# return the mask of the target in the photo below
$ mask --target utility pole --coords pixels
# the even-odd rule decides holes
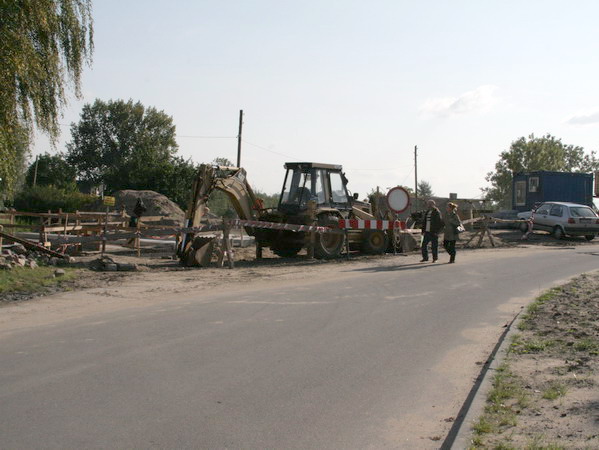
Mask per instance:
[[[34,171],[33,184],[34,188],[36,185],[38,169],[38,165],[39,155],[36,155],[36,158]]]
[[[414,160],[415,180],[415,204],[417,210],[418,208],[418,184],[417,163],[417,146],[415,146],[414,151]]]
[[[239,117],[239,126],[238,139],[237,160],[237,167],[241,167],[241,147],[242,135],[243,115],[243,110],[240,110]]]

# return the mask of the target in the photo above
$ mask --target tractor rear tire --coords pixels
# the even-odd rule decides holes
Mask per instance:
[[[318,259],[331,259],[338,258],[342,253],[345,237],[342,233],[317,233],[314,245],[314,256]],[[318,217],[318,225],[327,226],[333,228],[338,228],[338,217],[322,215]]]
[[[382,230],[365,230],[362,237],[361,248],[362,253],[371,254],[384,254],[387,249],[389,245],[389,238],[386,232]]]

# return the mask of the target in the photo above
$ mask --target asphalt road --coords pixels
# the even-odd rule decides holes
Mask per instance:
[[[163,303],[93,315],[11,333],[0,340],[0,449],[62,448],[150,448],[265,449],[438,448],[504,327],[527,301],[559,280],[599,268],[599,245],[576,248],[546,248],[460,253],[457,264],[414,264],[415,258],[397,257],[397,265],[345,265],[325,274],[297,281],[174,295]]]

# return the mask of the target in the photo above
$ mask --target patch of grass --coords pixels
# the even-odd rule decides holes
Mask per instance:
[[[519,354],[541,353],[547,350],[556,346],[556,342],[553,340],[546,340],[536,339],[526,340],[522,339],[521,335],[514,335],[512,342],[510,346],[510,352]]]
[[[517,325],[518,329],[522,331],[530,329],[532,321],[538,313],[542,305],[555,297],[559,294],[563,292],[563,288],[557,287],[549,290],[541,295],[532,303],[526,308],[526,313],[521,316],[521,319]]]
[[[58,285],[65,281],[73,279],[76,273],[77,269],[69,268],[64,268],[65,275],[55,278],[54,275],[55,267],[51,266],[42,266],[35,269],[27,268],[17,268],[7,271],[0,271],[0,294],[19,293],[33,293],[40,292],[51,286]]]
[[[517,425],[517,416],[520,409],[528,406],[528,399],[523,387],[523,382],[509,370],[505,363],[498,369],[493,381],[493,386],[487,397],[487,405],[484,413],[473,427],[474,434],[480,438],[483,434],[498,433],[502,429],[508,427],[513,427]],[[479,446],[483,444],[475,444],[473,440],[473,445]],[[512,448],[510,447],[493,447],[496,448]]]
[[[525,450],[563,450],[566,448],[553,443],[547,444],[543,444],[544,438],[543,436],[534,436],[530,442],[526,445]]]
[[[595,355],[599,352],[599,343],[592,339],[584,339],[575,343],[573,347],[577,351],[584,352],[588,352]]]
[[[550,400],[554,400],[560,397],[565,395],[567,391],[566,386],[562,383],[556,381],[552,381],[549,385],[543,392],[542,397],[544,399]]]

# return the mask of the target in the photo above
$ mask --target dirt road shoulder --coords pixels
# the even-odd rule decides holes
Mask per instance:
[[[599,329],[598,325],[599,309],[599,272],[581,275],[565,285],[549,290],[529,306],[518,323],[516,332],[512,334],[504,347],[503,361],[495,368],[483,413],[473,425],[473,433],[470,440],[471,448],[498,448],[505,449],[528,448],[545,449],[580,448],[599,448],[599,432],[597,428],[597,408],[599,404]]]

